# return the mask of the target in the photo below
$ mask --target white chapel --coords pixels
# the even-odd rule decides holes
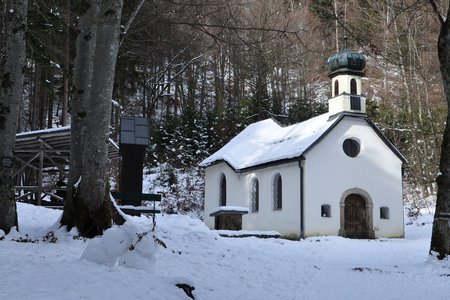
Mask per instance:
[[[404,237],[404,217],[402,187],[402,166],[407,161],[366,114],[366,105],[362,90],[362,79],[366,62],[363,55],[349,50],[345,46],[342,51],[330,57],[327,62],[331,84],[332,96],[329,100],[329,112],[294,125],[283,127],[271,118],[250,125],[219,150],[201,163],[205,170],[205,190],[204,221],[210,229],[276,231],[285,236],[300,238],[312,236],[331,235],[355,238]]]

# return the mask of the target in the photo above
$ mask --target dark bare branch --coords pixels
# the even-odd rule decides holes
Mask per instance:
[[[429,0],[430,5],[432,6],[433,10],[441,24],[443,24],[445,21],[443,17],[439,11],[436,3],[434,0]],[[450,12],[450,8],[448,11]],[[447,18],[448,20],[448,16],[447,14]]]

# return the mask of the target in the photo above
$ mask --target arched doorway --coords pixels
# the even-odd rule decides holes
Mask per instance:
[[[351,194],[345,198],[344,219],[344,227],[347,237],[352,238],[367,238],[367,219],[366,206],[364,198],[357,194]]]
[[[350,238],[361,239],[365,238],[370,239],[375,238],[375,233],[373,229],[373,203],[369,194],[365,191],[359,188],[353,188],[343,192],[340,203],[340,226],[339,235]]]

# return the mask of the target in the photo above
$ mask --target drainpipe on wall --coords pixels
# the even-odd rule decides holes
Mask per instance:
[[[305,237],[304,222],[304,170],[305,162],[306,158],[303,156],[301,156],[299,161],[300,175],[300,239],[304,239]]]

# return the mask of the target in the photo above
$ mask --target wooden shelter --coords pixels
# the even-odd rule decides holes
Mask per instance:
[[[17,196],[16,200],[27,200],[40,205],[43,196],[49,195],[55,200],[62,200],[62,197],[57,194],[56,191],[65,189],[62,185],[63,181],[67,176],[69,170],[71,133],[70,126],[21,133],[17,134],[14,149],[14,163],[15,171],[14,176],[16,184],[15,188]],[[115,160],[119,158],[119,148],[115,142],[109,139],[108,148],[108,155],[111,160]]]

